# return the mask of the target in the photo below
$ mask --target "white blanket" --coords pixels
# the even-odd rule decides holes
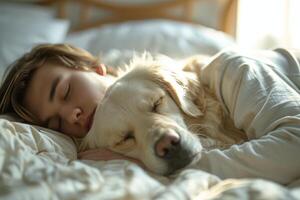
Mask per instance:
[[[298,153],[300,149],[300,124],[297,120],[300,112],[298,86],[297,80],[299,65],[288,53],[279,49],[276,53],[272,53],[273,57],[263,57],[261,61],[268,62],[268,64],[258,64],[257,59],[247,58],[233,51],[218,54],[209,66],[205,67],[203,81],[216,91],[225,108],[234,119],[237,126],[246,130],[249,137],[253,140],[242,145],[233,147],[224,151],[215,150],[204,152],[203,157],[196,164],[171,177],[163,177],[154,175],[144,171],[138,166],[128,161],[84,161],[76,160],[76,146],[71,139],[59,133],[20,123],[0,119],[0,199],[38,199],[171,199],[300,199],[300,180],[296,180],[300,172],[299,159]],[[289,184],[288,188],[277,183]],[[225,83],[220,88],[220,82]]]

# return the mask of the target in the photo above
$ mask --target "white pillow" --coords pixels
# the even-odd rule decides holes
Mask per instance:
[[[166,20],[150,20],[146,21],[139,21],[122,23],[114,25],[108,25],[95,29],[71,34],[66,40],[67,42],[86,49],[95,55],[102,54],[106,54],[112,50],[127,51],[135,51],[139,52],[148,51],[157,54],[164,54],[172,57],[181,58],[200,53],[211,55],[219,51],[223,48],[235,44],[233,39],[229,36],[219,31],[202,26]]]
[[[0,76],[2,77],[4,72],[9,64],[10,64],[18,58],[28,51],[34,46],[41,43],[59,43],[63,42],[67,33],[69,25],[68,21],[64,20],[50,19],[46,19],[26,17],[20,17],[16,18],[12,16],[6,15],[2,16],[0,12],[0,71]]]

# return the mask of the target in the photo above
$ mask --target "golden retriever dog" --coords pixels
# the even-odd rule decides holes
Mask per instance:
[[[223,110],[221,105],[216,98],[213,92],[208,90],[201,82],[199,75],[203,61],[203,56],[196,56],[184,61],[177,61],[167,58],[161,58],[155,59],[148,55],[135,59],[123,73],[121,72],[117,80],[107,91],[103,100],[97,108],[91,130],[83,140],[81,146],[81,150],[102,147],[106,148],[119,153],[142,161],[147,168],[153,172],[164,175],[169,174],[190,164],[195,156],[201,156],[201,151],[215,148],[225,148],[233,144],[244,141],[246,137],[244,133],[234,127],[232,122]]]

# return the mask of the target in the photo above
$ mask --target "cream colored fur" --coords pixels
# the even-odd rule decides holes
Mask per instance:
[[[233,144],[239,143],[247,140],[246,136],[242,131],[235,128],[233,123],[229,117],[223,110],[213,91],[209,91],[201,82],[199,78],[201,71],[201,67],[207,58],[202,56],[197,56],[181,61],[176,61],[166,57],[162,57],[155,59],[148,55],[144,55],[143,57],[135,58],[126,70],[120,71],[118,80],[110,87],[101,103],[98,107],[95,115],[95,119],[91,130],[82,142],[81,149],[104,147],[120,153],[140,160],[151,170],[157,173],[164,174],[171,173],[187,165],[192,160],[195,155],[200,155],[203,149],[221,148],[225,148]],[[181,140],[179,150],[174,152],[174,158],[161,158],[155,154],[155,143],[169,131],[174,131],[180,136]]]

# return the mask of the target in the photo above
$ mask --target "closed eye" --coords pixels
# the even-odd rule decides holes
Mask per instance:
[[[68,87],[67,91],[64,96],[64,100],[67,100],[69,96],[71,89],[71,85],[69,84],[68,83]]]
[[[156,101],[154,102],[152,106],[152,110],[151,111],[155,113],[158,111],[159,104],[160,106],[163,100],[163,97],[161,97]]]
[[[129,132],[124,133],[124,136],[122,136],[121,140],[116,143],[116,146],[123,145],[130,141],[134,141],[135,140],[134,133],[131,131],[127,131]]]
[[[130,131],[126,133],[123,139],[125,141],[131,139],[135,139],[134,136],[134,135],[133,131]]]

